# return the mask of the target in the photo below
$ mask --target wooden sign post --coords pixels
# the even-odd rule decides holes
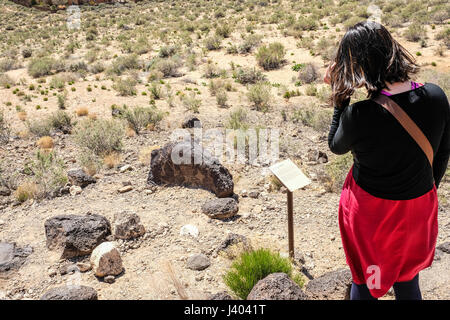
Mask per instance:
[[[270,170],[279,180],[287,189],[287,200],[288,222],[288,231],[289,251],[289,255],[292,259],[294,256],[294,233],[293,210],[293,192],[298,189],[302,188],[311,183],[310,179],[306,177],[300,169],[289,159],[288,159],[274,165],[269,168]]]

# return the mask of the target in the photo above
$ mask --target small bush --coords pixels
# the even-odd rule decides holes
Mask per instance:
[[[160,111],[155,107],[136,107],[130,108],[124,105],[121,109],[119,106],[119,112],[121,115],[120,117],[126,121],[129,127],[134,130],[135,133],[138,134],[144,129],[150,126],[154,126],[160,122],[164,118],[164,113]]]
[[[180,62],[173,58],[169,58],[171,59],[163,59],[159,61],[156,65],[156,70],[160,72],[163,76],[164,78],[173,77],[177,77],[181,74],[177,71],[180,66]]]
[[[218,50],[221,48],[222,38],[218,36],[211,36],[207,38],[206,38],[204,42],[206,49],[211,51],[214,50]]]
[[[88,116],[89,112],[89,109],[86,107],[80,107],[78,108],[77,108],[75,112],[78,117],[83,117]]]
[[[54,146],[54,142],[52,138],[48,136],[43,136],[45,137],[41,137],[37,142],[37,146],[41,149],[52,149]]]
[[[22,54],[23,58],[28,58],[32,56],[32,50],[29,48],[25,48],[22,50]]]
[[[254,48],[260,44],[261,42],[262,37],[259,35],[250,35],[248,36],[247,36],[243,42],[243,43],[238,46],[238,52],[242,54],[246,53],[250,53],[253,49]]]
[[[246,122],[247,116],[247,112],[242,108],[238,108],[237,110],[230,112],[230,113],[226,127],[230,129],[237,130],[246,130],[248,129],[248,125]]]
[[[167,46],[162,46],[159,51],[159,54],[158,52],[159,57],[164,58],[170,57],[176,54],[178,50],[178,47],[174,45],[171,45]]]
[[[51,125],[49,121],[45,120],[34,120],[30,121],[27,121],[26,124],[28,128],[29,132],[38,137],[49,136],[50,136],[51,132]]]
[[[16,60],[11,58],[5,58],[0,60],[0,72],[6,72],[15,69],[17,69],[18,65]]]
[[[6,74],[0,74],[0,86],[8,89],[15,85],[15,83],[13,79]]]
[[[123,139],[125,131],[123,125],[119,122],[115,120],[102,120],[104,119],[94,120],[87,118],[86,120],[80,121],[75,129],[75,142],[81,147],[90,150],[96,155],[101,156],[105,156],[115,151],[120,152],[123,146]]]
[[[326,165],[325,173],[320,177],[320,181],[324,184],[325,187],[328,192],[334,192],[339,193],[342,189],[343,184],[345,180],[349,170],[353,163],[353,156],[349,151],[347,154],[337,157],[331,161]]]
[[[125,79],[117,78],[113,86],[111,87],[118,92],[120,96],[131,96],[136,95],[136,88],[137,82],[133,78],[129,78]]]
[[[37,185],[33,182],[29,181],[25,181],[18,186],[14,194],[15,199],[19,202],[22,203],[30,199],[31,199],[35,198],[38,192],[38,190]]]
[[[64,133],[68,133],[71,131],[72,125],[72,119],[68,113],[64,111],[60,110],[59,110],[55,112],[48,118],[48,121],[51,127],[55,130],[60,131]]]
[[[236,80],[238,83],[245,84],[254,84],[266,80],[266,76],[259,70],[255,68],[240,68],[236,70],[235,71],[233,75],[233,76]]]
[[[408,41],[417,42],[422,39],[426,36],[426,32],[424,27],[421,25],[413,23],[414,24],[411,24],[405,32],[404,35],[405,37]]]
[[[196,98],[196,94],[195,92],[191,92],[188,94],[184,94],[181,96],[181,100],[186,109],[195,113],[199,113],[199,109],[201,105],[201,100]]]
[[[48,75],[50,75],[56,63],[56,62],[53,58],[49,57],[45,57],[41,58],[38,58],[34,59],[29,63],[28,68],[28,72],[31,77],[36,78]]]
[[[115,60],[111,65],[106,71],[107,75],[122,75],[125,71],[139,69],[140,67],[140,63],[136,54],[130,54],[132,55],[118,57]]]
[[[332,116],[332,110],[316,107],[306,108],[302,107],[295,111],[293,115],[293,120],[301,122],[304,125],[311,127],[317,131],[324,133],[328,131]]]
[[[219,91],[216,95],[216,99],[217,103],[220,107],[226,107],[227,105],[228,98],[227,93],[224,89],[220,90]]]
[[[312,83],[318,79],[320,75],[318,69],[315,64],[311,63],[306,63],[302,68],[301,66],[298,77],[303,83],[309,84]]]
[[[271,87],[268,83],[258,83],[250,86],[248,91],[247,96],[249,100],[258,111],[262,111],[265,112],[269,110],[270,104],[272,100]]]
[[[260,66],[264,68],[264,70],[269,70],[276,69],[280,67],[284,61],[285,51],[284,46],[280,43],[276,42],[268,45],[269,46],[264,46],[260,47],[257,53],[256,58]]]
[[[218,37],[227,38],[231,35],[232,29],[229,24],[225,23],[216,28],[216,34]]]
[[[292,276],[292,266],[288,258],[282,258],[278,253],[274,253],[266,249],[259,249],[259,250],[248,252],[243,252],[239,258],[233,263],[230,270],[225,274],[224,279],[225,284],[241,299],[246,299],[252,289],[258,281],[273,273],[282,272]]]

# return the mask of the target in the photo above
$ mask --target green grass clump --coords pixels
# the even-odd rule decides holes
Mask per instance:
[[[281,257],[278,253],[274,253],[267,249],[258,249],[258,250],[242,253],[240,257],[232,264],[231,268],[224,276],[224,282],[239,298],[246,299],[254,286],[260,280],[271,274],[280,272],[288,274],[290,277],[292,274],[292,265],[288,258]]]
[[[270,70],[277,69],[283,64],[286,51],[284,47],[281,43],[276,42],[268,45],[269,46],[264,46],[260,47],[257,53],[256,58],[259,65],[265,70]]]
[[[52,70],[54,67],[55,63],[56,63],[54,59],[50,57],[45,57],[41,58],[38,58],[34,59],[29,63],[28,68],[28,72],[31,77],[36,78],[48,75],[50,75]]]

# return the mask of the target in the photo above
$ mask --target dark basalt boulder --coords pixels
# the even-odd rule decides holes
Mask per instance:
[[[186,141],[169,143],[160,149],[152,150],[150,170],[147,182],[151,185],[177,185],[189,187],[195,187],[205,189],[215,193],[218,198],[232,197],[234,186],[232,176],[226,168],[206,150],[196,143],[187,142]]]
[[[61,258],[69,258],[86,255],[90,254],[100,243],[106,241],[106,237],[111,234],[111,227],[109,222],[105,217],[95,214],[89,214],[87,215],[61,215],[50,218],[45,223],[45,231],[47,239],[47,247],[51,250],[61,250]]]

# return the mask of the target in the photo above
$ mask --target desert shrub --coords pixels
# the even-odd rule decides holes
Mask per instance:
[[[305,94],[308,96],[316,96],[318,92],[317,87],[313,84],[308,84],[310,85],[306,86],[305,90]]]
[[[41,58],[36,58],[31,61],[30,62],[28,66],[28,72],[31,77],[36,78],[48,75],[50,75],[52,70],[54,69],[56,62],[53,58],[49,57],[43,57]]]
[[[215,32],[218,37],[227,38],[229,37],[232,31],[232,29],[228,23],[224,23],[218,26],[217,27]]]
[[[133,54],[125,56],[121,56],[115,59],[111,65],[105,72],[109,75],[122,75],[125,71],[139,69],[140,67],[140,63],[136,54]]]
[[[302,30],[304,31],[317,30],[318,25],[316,21],[316,20],[311,17],[307,17],[301,16],[298,20],[293,27],[295,31],[296,30]]]
[[[37,120],[27,121],[26,124],[30,133],[38,137],[47,136],[51,135],[51,125],[49,121],[45,119],[46,120]]]
[[[214,50],[219,50],[221,46],[222,40],[222,38],[218,36],[211,36],[207,38],[206,38],[204,42],[205,47],[206,49],[211,51]]]
[[[435,39],[438,40],[443,40],[444,44],[448,47],[446,48],[450,48],[450,28],[448,27],[436,34]]]
[[[285,50],[284,46],[280,43],[276,42],[268,45],[269,46],[264,46],[260,47],[257,53],[256,57],[258,64],[266,70],[270,70],[279,68],[282,64],[284,62]]]
[[[201,105],[201,99],[197,99],[196,97],[196,93],[191,91],[189,94],[182,94],[180,98],[183,104],[186,109],[195,113],[199,113],[199,109]]]
[[[78,153],[77,157],[77,161],[85,172],[91,176],[96,174],[102,167],[102,162],[98,156],[94,154],[91,150],[85,149],[82,150],[82,151]]]
[[[247,95],[248,99],[257,110],[265,112],[270,108],[270,104],[272,100],[271,88],[270,84],[260,82],[249,87]]]
[[[216,96],[217,93],[222,90],[227,91],[232,91],[233,89],[231,82],[221,79],[214,79],[210,81],[208,86],[209,88],[209,90],[212,96]]]
[[[58,94],[57,96],[57,100],[58,108],[61,109],[61,110],[66,108],[67,98],[67,92],[62,93],[64,94]]]
[[[44,136],[39,139],[36,144],[41,149],[51,149],[54,147],[54,143],[53,139],[49,136]]]
[[[129,96],[136,95],[136,89],[137,81],[132,78],[128,78],[124,79],[120,78],[117,78],[114,83],[113,88],[115,90],[119,93],[120,96]]]
[[[92,151],[95,155],[102,156],[121,150],[123,146],[123,139],[125,131],[123,125],[115,119],[107,120],[100,119],[96,120],[89,119],[89,118],[78,123],[75,129],[75,133],[74,137],[77,144],[82,148]]]
[[[252,49],[259,45],[261,42],[262,36],[258,35],[251,34],[244,39],[243,43],[241,43],[238,47],[239,54],[240,53],[248,53],[252,51]]]
[[[404,35],[407,40],[414,42],[416,42],[424,38],[425,38],[426,34],[425,27],[419,24],[411,24],[405,32]]]
[[[17,68],[18,67],[17,62],[17,60],[10,58],[4,58],[0,60],[0,72],[6,72]]]
[[[79,117],[84,117],[89,115],[89,109],[86,107],[78,107],[75,111],[76,115]]]
[[[299,71],[298,77],[301,82],[304,83],[308,84],[312,83],[318,79],[320,75],[318,69],[315,64],[311,63],[307,63],[301,67]]]
[[[234,293],[238,297],[242,299],[246,299],[251,290],[258,281],[273,273],[283,272],[291,276],[292,274],[292,265],[288,258],[281,257],[278,253],[274,253],[267,249],[258,249],[258,250],[247,252],[243,252],[239,258],[235,261],[233,263],[229,271],[224,276],[224,282]]]
[[[293,116],[293,120],[300,122],[304,125],[311,127],[317,131],[324,133],[328,131],[331,120],[332,114],[332,110],[320,108],[321,107],[316,107],[306,108],[302,107],[294,111]]]
[[[169,45],[165,46],[162,46],[159,51],[157,55],[161,58],[165,58],[170,57],[176,54],[178,51],[179,50],[177,46],[173,45]]]
[[[55,130],[60,131],[66,133],[70,132],[72,127],[72,119],[68,113],[62,110],[58,110],[49,116],[48,121],[51,127]]]
[[[89,65],[88,71],[93,74],[98,74],[103,72],[104,70],[105,72],[105,67],[103,63],[102,62],[98,62],[94,64],[90,66]]]
[[[163,76],[165,78],[172,77],[176,77],[180,75],[178,68],[180,67],[180,63],[178,59],[170,58],[168,59],[162,59],[156,63],[156,70],[160,72]]]
[[[230,129],[237,130],[246,130],[248,129],[248,125],[246,122],[247,116],[247,112],[242,108],[238,108],[238,109],[231,112],[230,113],[227,123],[226,127]]]
[[[210,62],[206,64],[205,69],[203,76],[208,79],[220,77],[224,72],[224,71],[220,69],[217,65],[211,62]]]
[[[441,87],[444,92],[446,93],[447,97],[450,96],[450,74],[447,72],[442,72],[431,69],[423,69],[418,76],[418,77],[421,81],[422,82],[430,82],[435,84]]]
[[[255,68],[238,68],[238,69],[234,71],[233,76],[238,83],[245,84],[254,84],[258,82],[264,81],[266,80],[266,76],[259,70]]]
[[[152,84],[150,86],[149,90],[151,94],[153,99],[157,100],[161,98],[163,94],[162,87],[158,82],[152,82]]]
[[[6,74],[0,74],[0,86],[4,88],[9,88],[15,84],[14,80]]]
[[[325,170],[325,174],[321,175],[320,180],[324,185],[328,192],[340,192],[347,175],[353,163],[353,155],[349,152],[344,155],[336,157],[327,164]]]
[[[53,197],[58,193],[61,188],[65,186],[68,181],[67,174],[66,176],[64,161],[53,152],[44,151],[38,150],[36,154],[36,158],[30,163],[27,164],[25,170],[28,170],[33,177],[32,181],[36,186],[35,190],[29,188],[34,191],[29,193],[28,197],[37,198]]]
[[[65,81],[63,77],[59,76],[54,76],[49,83],[51,88],[59,89],[63,89],[65,85]]]
[[[134,107],[130,108],[124,105],[120,110],[120,117],[125,120],[130,128],[133,129],[136,134],[139,134],[144,129],[150,126],[154,126],[162,120],[164,116],[164,113],[160,111],[155,107]]]
[[[224,89],[217,91],[216,98],[217,104],[221,107],[226,107],[227,105],[228,98],[227,93]]]
[[[18,202],[22,203],[30,199],[31,199],[35,198],[38,192],[38,190],[37,185],[33,182],[28,180],[21,183],[17,188],[14,194],[14,196]]]
[[[3,110],[0,110],[0,144],[5,143],[7,143],[9,140],[11,129],[9,123],[6,121]]]

